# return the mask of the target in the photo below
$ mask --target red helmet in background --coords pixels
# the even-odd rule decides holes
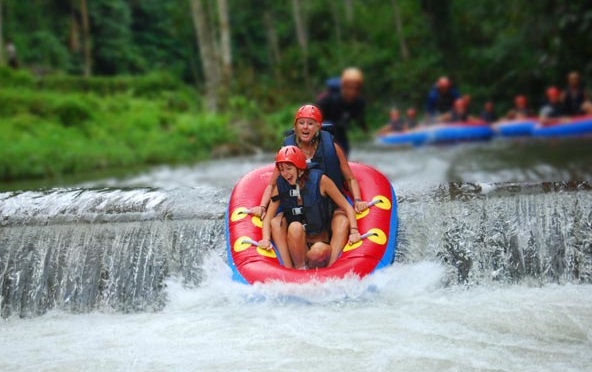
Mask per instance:
[[[275,159],[275,163],[277,167],[280,163],[290,163],[294,165],[297,169],[303,170],[307,169],[306,157],[305,156],[301,149],[296,146],[285,146],[280,149],[276,155]]]
[[[555,99],[559,98],[560,94],[560,93],[559,89],[554,86],[550,86],[546,91],[546,95],[548,99]]]
[[[527,98],[523,95],[519,95],[515,97],[514,102],[516,106],[525,107],[527,104]]]
[[[296,113],[294,121],[296,122],[298,120],[304,118],[312,119],[316,121],[320,124],[322,124],[323,119],[321,110],[320,109],[313,105],[308,104],[301,107],[300,107]]]
[[[459,98],[455,100],[454,104],[454,108],[457,110],[462,110],[466,109],[467,105],[467,104],[466,100],[462,98]]]
[[[407,108],[406,115],[408,117],[415,117],[417,113],[415,109],[413,108],[409,108],[408,110]]]

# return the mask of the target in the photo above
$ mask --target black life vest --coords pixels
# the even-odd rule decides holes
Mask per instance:
[[[404,130],[405,126],[405,121],[401,119],[397,119],[399,120],[390,120],[389,123],[392,131],[397,132],[401,132]]]
[[[438,91],[438,95],[435,104],[435,108],[438,113],[444,113],[448,112],[452,109],[454,104],[455,98],[451,91],[447,91],[443,93]]]
[[[280,202],[280,207],[283,212],[288,224],[295,222],[301,222],[305,227],[306,233],[312,235],[321,233],[329,230],[330,210],[330,198],[321,195],[320,184],[323,172],[317,169],[311,169],[303,188],[300,189],[300,196],[302,200],[302,205],[298,205],[298,196],[296,186],[291,186],[282,176],[278,177],[277,183],[278,195],[271,200]]]
[[[332,135],[325,130],[321,130],[319,136],[319,143],[313,157],[308,165],[308,169],[318,169],[325,173],[335,184],[342,191],[344,187],[344,181],[340,165]],[[283,146],[297,146],[296,139],[296,135],[293,134],[285,138]]]
[[[581,107],[585,99],[583,90],[579,89],[574,92],[569,88],[564,91],[563,114],[571,116],[574,116],[582,113]]]
[[[467,122],[468,120],[468,113],[466,112],[462,114],[459,114],[456,110],[452,110],[451,113],[451,122]]]

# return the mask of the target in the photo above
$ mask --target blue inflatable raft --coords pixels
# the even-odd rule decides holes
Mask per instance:
[[[569,121],[557,121],[559,122],[544,125],[540,123],[533,128],[532,133],[533,137],[563,137],[580,136],[592,134],[592,117],[588,116],[589,117],[583,117],[575,118]]]
[[[493,129],[497,135],[504,137],[518,137],[531,136],[533,129],[538,125],[538,121],[535,119],[522,119],[518,120],[502,121],[494,124]]]
[[[419,146],[427,144],[434,144],[489,140],[494,134],[493,130],[487,123],[446,123],[422,127],[406,132],[397,132],[384,135],[378,136],[376,140],[378,144],[392,146]]]

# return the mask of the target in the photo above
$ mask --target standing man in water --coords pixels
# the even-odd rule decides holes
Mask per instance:
[[[365,119],[365,102],[361,96],[361,91],[364,80],[362,72],[357,68],[351,67],[344,70],[341,76],[341,85],[340,90],[323,96],[317,101],[317,105],[320,109],[326,122],[333,124],[334,141],[343,149],[347,157],[349,154],[350,147],[348,142],[347,131],[351,121],[355,121],[366,133],[368,130]]]

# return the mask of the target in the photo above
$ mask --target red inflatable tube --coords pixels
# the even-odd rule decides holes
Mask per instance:
[[[262,194],[270,179],[273,169],[272,165],[255,170],[243,177],[235,187],[231,195],[226,218],[227,229],[226,234],[228,261],[233,271],[233,279],[240,282],[252,284],[258,282],[278,281],[302,283],[317,280],[321,281],[331,278],[342,278],[351,273],[363,277],[378,269],[391,264],[395,257],[397,234],[397,208],[395,192],[389,180],[377,170],[368,166],[356,163],[349,163],[360,186],[362,198],[372,204],[370,208],[357,216],[360,233],[366,238],[354,245],[346,245],[342,254],[332,266],[327,268],[306,270],[289,269],[282,266],[275,251],[267,251],[259,248],[255,245],[262,237],[262,222],[260,218],[250,215],[248,208],[258,205]]]

